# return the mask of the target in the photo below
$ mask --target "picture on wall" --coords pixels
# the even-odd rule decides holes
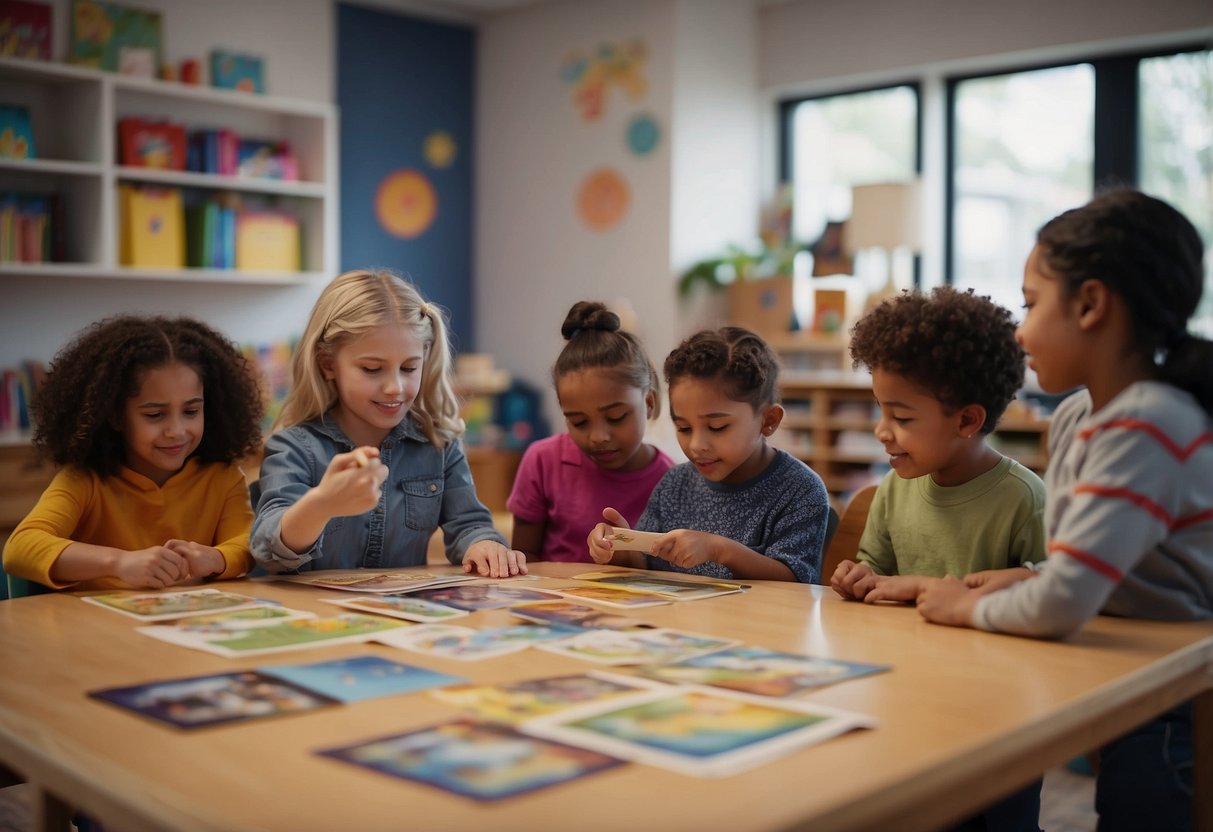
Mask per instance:
[[[113,3],[90,0],[72,0],[68,62],[100,69],[152,77],[157,73],[162,57],[162,20],[160,12]]]

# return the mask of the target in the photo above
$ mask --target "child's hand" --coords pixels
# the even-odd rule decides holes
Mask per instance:
[[[313,490],[315,497],[324,507],[329,517],[365,514],[377,505],[382,486],[388,475],[388,468],[379,461],[379,450],[365,445],[347,453],[337,455],[332,459],[321,480]]]
[[[177,553],[186,559],[190,578],[202,578],[220,574],[226,569],[226,563],[221,552],[216,548],[190,541],[172,539],[164,543],[165,547]]]
[[[971,589],[976,590],[978,594],[982,595],[997,591],[1035,576],[1033,571],[1023,567],[1016,567],[1012,568],[985,570],[965,575],[962,582]]]
[[[525,553],[509,549],[497,541],[489,540],[481,540],[471,545],[464,555],[463,566],[465,572],[470,573],[475,569],[479,575],[496,578],[506,577],[527,573]]]
[[[831,577],[831,586],[842,598],[850,600],[864,600],[866,596],[875,586],[877,576],[869,564],[848,560],[840,563]]]
[[[613,544],[606,536],[611,533],[611,527],[626,529],[631,527],[617,510],[608,507],[603,509],[603,517],[606,522],[597,524],[588,535],[587,542],[589,553],[594,562],[604,564],[611,562],[614,555]]]
[[[875,586],[861,599],[866,603],[874,603],[882,601],[891,602],[914,602],[930,583],[939,579],[930,577],[903,575],[894,576],[875,576]]]
[[[651,553],[674,565],[687,570],[704,563],[714,561],[716,553],[720,550],[720,537],[712,534],[684,529],[676,529],[669,532],[653,545]]]
[[[117,577],[130,586],[138,588],[161,589],[181,582],[189,578],[190,573],[187,559],[182,555],[164,546],[153,546],[145,549],[119,553],[116,565]]]
[[[968,588],[959,580],[950,577],[931,581],[925,590],[917,599],[917,609],[924,619],[935,623],[953,626],[972,626],[972,613],[980,594]]]

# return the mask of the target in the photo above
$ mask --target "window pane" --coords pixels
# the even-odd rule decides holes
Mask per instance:
[[[820,238],[828,222],[842,222],[851,215],[851,186],[889,181],[906,181],[916,173],[918,96],[913,87],[902,86],[877,91],[840,95],[806,101],[797,104],[792,117],[792,176],[794,199],[794,233],[797,239],[812,242]]]
[[[1206,270],[1205,289],[1194,330],[1213,338],[1213,51],[1202,51],[1142,60],[1139,66],[1140,100],[1140,180],[1142,190],[1166,200],[1184,213],[1196,226],[1206,246]]]
[[[1040,226],[1061,211],[1086,203],[1093,186],[1093,140],[1094,72],[1089,63],[1065,67],[964,80],[956,85],[955,108],[956,149],[953,226],[953,283],[960,288],[971,287],[1009,308],[1018,309],[1022,303],[1022,268]]]

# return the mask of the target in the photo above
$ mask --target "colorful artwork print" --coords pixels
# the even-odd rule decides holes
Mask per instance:
[[[230,632],[282,623],[290,621],[316,617],[314,613],[300,610],[295,610],[268,603],[263,603],[255,606],[228,612],[196,616],[182,620],[175,628],[185,631],[208,632]]]
[[[527,733],[599,750],[605,753],[697,776],[725,776],[749,769],[795,749],[874,722],[864,717],[833,709],[703,688],[671,688],[572,709],[533,720],[526,725]]]
[[[52,7],[48,3],[30,2],[23,0],[0,0],[0,56],[13,56],[21,58],[51,60],[51,35]]]
[[[375,639],[380,643],[437,657],[467,661],[491,658],[521,651],[532,644],[569,637],[570,631],[564,628],[555,628],[537,625],[524,625],[477,630],[460,626],[436,624],[418,626],[409,630],[385,634]]]
[[[632,102],[640,101],[647,92],[646,68],[647,48],[643,39],[633,39],[622,43],[603,42],[590,54],[580,50],[568,53],[563,60],[560,73],[562,80],[573,85],[572,100],[575,109],[584,122],[595,122],[604,114],[610,90],[616,89]]]
[[[419,236],[429,229],[437,216],[438,206],[438,197],[436,189],[425,174],[410,168],[389,173],[381,181],[376,193],[374,205],[376,217],[384,231],[397,238],[411,239]]]
[[[72,0],[70,23],[70,41],[68,59],[70,63],[111,71],[118,71],[123,63],[125,52],[138,60],[127,59],[128,64],[150,61],[153,74],[161,62],[161,13],[114,3],[91,0]]]
[[[178,727],[187,729],[307,711],[337,703],[334,699],[298,686],[288,681],[270,677],[254,671],[238,672],[164,681],[89,692],[89,696]]]
[[[587,631],[563,641],[540,645],[541,649],[567,656],[610,665],[663,664],[736,645],[738,641],[680,632],[668,628],[628,632],[605,630]]]
[[[530,792],[620,765],[622,761],[601,753],[523,735],[505,726],[478,723],[466,720],[448,723],[355,745],[319,751],[321,755],[393,776],[425,783],[456,794],[484,801],[492,801]]]
[[[329,603],[362,612],[388,616],[416,622],[427,623],[441,621],[468,615],[468,611],[457,609],[407,595],[394,596],[364,597],[333,599],[321,599]]]
[[[466,682],[461,678],[375,656],[365,655],[323,662],[259,667],[259,672],[325,695],[335,700],[346,703]]]
[[[837,661],[775,651],[763,648],[742,646],[732,648],[666,665],[643,667],[638,671],[648,677],[672,684],[700,684],[740,691],[761,696],[782,697],[791,696],[809,689],[889,670],[888,666]]]
[[[529,680],[498,685],[458,685],[431,691],[432,697],[456,706],[474,711],[479,717],[490,721],[514,724],[576,706],[635,693],[639,690],[651,689],[651,684],[636,678],[606,674],[590,673]]]
[[[470,611],[506,607],[522,602],[546,600],[551,600],[556,597],[554,593],[542,590],[518,588],[499,584],[474,584],[421,590],[410,594],[413,598],[420,598],[435,603]]]
[[[652,115],[643,113],[633,117],[628,125],[626,136],[628,149],[636,155],[642,157],[647,155],[653,151],[659,143],[661,135],[660,128]]]
[[[151,626],[137,628],[137,632],[174,644],[230,658],[303,649],[316,646],[367,641],[379,634],[413,625],[378,617],[350,613],[328,618],[304,618],[242,629],[206,628],[198,630],[176,626]]]
[[[529,602],[510,607],[511,614],[528,621],[560,627],[567,627],[579,629],[603,629],[628,630],[651,629],[653,625],[628,617],[601,611],[584,605],[562,600]]]
[[[257,598],[211,589],[138,594],[122,593],[83,596],[82,600],[145,621],[165,620],[205,614],[223,610],[232,610],[251,607],[260,603]]]

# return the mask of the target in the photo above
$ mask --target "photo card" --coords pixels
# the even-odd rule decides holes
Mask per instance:
[[[749,646],[738,646],[668,664],[639,667],[638,672],[646,677],[673,684],[697,684],[723,688],[762,696],[779,697],[793,696],[810,689],[889,670],[889,666],[824,659]]]
[[[286,681],[345,703],[404,693],[410,693],[431,688],[464,683],[466,679],[395,661],[375,655],[361,655],[314,663],[277,665],[258,668],[258,672]]]

